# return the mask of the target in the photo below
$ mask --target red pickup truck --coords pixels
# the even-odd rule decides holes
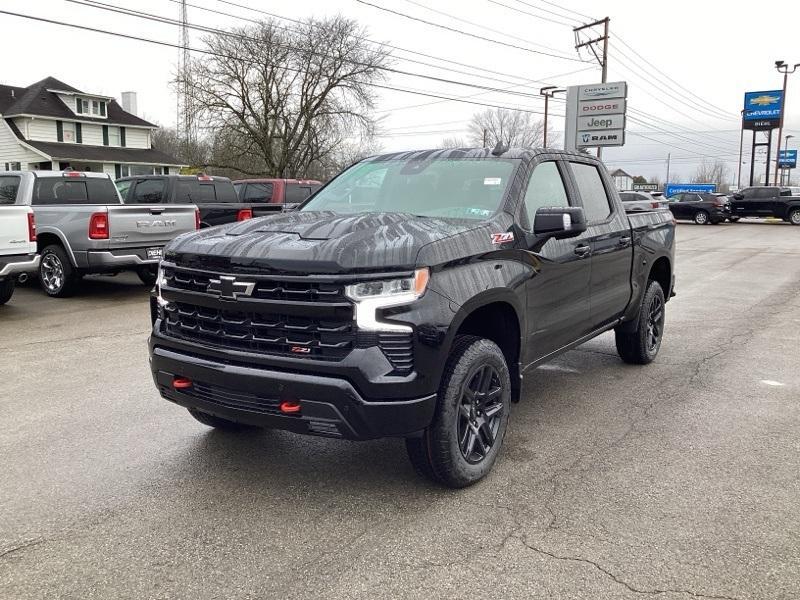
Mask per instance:
[[[291,208],[301,203],[314,193],[322,186],[321,182],[314,180],[284,179],[247,179],[234,181],[234,187],[241,203],[254,203],[254,216],[264,212],[279,212],[285,208]],[[268,204],[267,210],[258,210],[258,204]]]

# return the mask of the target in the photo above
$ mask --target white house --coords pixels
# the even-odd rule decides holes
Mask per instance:
[[[105,172],[114,177],[145,174],[178,173],[181,165],[177,159],[152,147],[152,132],[158,127],[135,115],[135,95],[126,92],[123,96],[127,110],[123,109],[113,98],[96,94],[85,93],[52,77],[49,77],[28,87],[0,85],[0,170],[61,170],[68,168],[83,171]]]
[[[627,190],[631,190],[633,183],[633,177],[622,169],[616,169],[610,173],[611,176],[618,190],[622,191]]]

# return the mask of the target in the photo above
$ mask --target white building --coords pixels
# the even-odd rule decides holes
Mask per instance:
[[[616,169],[610,173],[611,176],[617,189],[621,191],[630,190],[632,189],[633,181],[633,177],[623,170],[621,169]]]
[[[28,87],[0,86],[0,170],[61,170],[67,168],[83,171],[105,172],[114,177],[145,174],[178,173],[181,166],[177,159],[152,147],[152,132],[158,127],[135,115],[136,94],[125,93],[126,108],[131,107],[131,112],[124,109],[112,98],[95,94],[85,93],[54,78],[49,77]]]

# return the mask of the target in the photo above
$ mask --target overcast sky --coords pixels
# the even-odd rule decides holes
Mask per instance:
[[[247,24],[244,20],[203,11],[200,6],[248,19],[266,18],[258,9],[292,19],[341,13],[367,26],[370,38],[435,58],[394,51],[396,68],[468,83],[534,93],[545,83],[560,86],[600,82],[600,70],[587,53],[576,54],[572,27],[590,17],[611,17],[609,81],[629,81],[629,104],[639,122],[629,122],[626,147],[606,150],[604,158],[610,167],[622,167],[630,173],[665,178],[667,153],[672,153],[672,171],[688,179],[704,155],[725,160],[734,179],[739,142],[739,116],[745,91],[779,89],[783,79],[774,69],[775,59],[800,64],[800,47],[797,42],[800,4],[778,0],[758,10],[713,2],[675,0],[669,4],[622,0],[586,3],[525,0],[365,0],[373,4],[522,48],[515,48],[442,30],[351,0],[188,0],[190,22],[219,28]],[[179,50],[0,14],[4,54],[0,82],[24,86],[50,75],[85,91],[118,97],[121,91],[137,91],[140,115],[164,125],[175,124],[176,99],[171,86]],[[470,117],[480,106],[392,91],[380,91],[377,109],[385,133],[381,140],[385,151],[437,147],[445,136],[463,136]],[[61,0],[3,0],[0,9],[175,43],[179,41],[178,28]],[[542,111],[542,99],[435,82],[406,75],[392,75],[385,85],[449,97],[468,97],[471,101]],[[178,0],[102,0],[107,4],[178,18]],[[800,145],[800,71],[789,79],[787,129]],[[745,171],[749,170],[749,133],[745,133]],[[407,62],[406,58],[442,65],[444,69]],[[563,131],[563,117],[555,117],[556,128]],[[457,61],[465,66],[440,62],[436,58]],[[200,46],[198,34],[192,33],[192,44]],[[555,104],[554,113],[563,114],[563,105]],[[701,111],[696,103],[714,106]]]

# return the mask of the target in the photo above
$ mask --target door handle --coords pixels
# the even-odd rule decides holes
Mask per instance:
[[[588,256],[591,252],[591,247],[588,245],[581,245],[574,248],[574,253],[580,257],[584,257]]]
[[[631,241],[631,237],[629,236],[624,236],[619,238],[619,245],[625,246],[629,244]]]

